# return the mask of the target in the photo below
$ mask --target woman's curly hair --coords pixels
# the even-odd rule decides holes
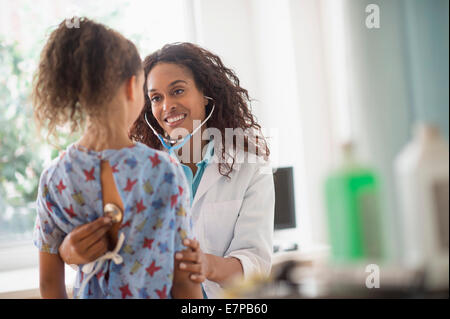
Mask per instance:
[[[219,164],[219,171],[221,175],[229,177],[236,159],[234,155],[228,153],[225,141],[225,128],[236,129],[240,128],[245,132],[244,147],[246,151],[253,149],[260,155],[267,158],[270,153],[266,142],[261,132],[261,127],[258,123],[248,107],[250,100],[248,91],[240,86],[240,82],[234,71],[226,67],[218,56],[192,43],[174,43],[165,45],[159,50],[151,54],[144,59],[144,68],[146,79],[153,68],[159,63],[171,63],[186,67],[192,72],[196,86],[203,94],[212,98],[215,103],[215,110],[206,124],[207,127],[218,129],[221,133],[222,139],[221,143],[222,149],[221,160]],[[145,84],[145,105],[142,112],[130,131],[130,137],[153,148],[162,149],[162,144],[147,125],[144,118],[145,112],[150,123],[160,134],[164,134],[156,119],[152,116],[150,99]],[[209,114],[211,110],[211,103],[209,103],[205,113]],[[236,147],[236,142],[233,138],[233,151]],[[249,146],[250,142],[254,144],[253,148]]]
[[[125,80],[138,73],[142,68],[142,61],[134,44],[119,33],[103,25],[86,18],[80,18],[79,23],[76,27],[67,25],[65,20],[51,33],[48,40],[41,53],[38,69],[34,76],[32,97],[35,117],[39,127],[47,126],[49,135],[54,135],[57,126],[70,123],[72,132],[81,126],[87,116],[95,116],[105,111],[103,107],[109,102],[118,88]]]

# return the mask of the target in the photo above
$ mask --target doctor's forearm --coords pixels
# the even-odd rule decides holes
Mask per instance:
[[[207,280],[213,281],[220,284],[224,283],[236,276],[243,276],[243,270],[242,265],[239,259],[233,257],[227,258],[217,256],[209,254],[205,254],[208,260],[209,268],[209,273],[207,276]]]

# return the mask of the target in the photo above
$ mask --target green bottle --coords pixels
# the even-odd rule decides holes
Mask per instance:
[[[331,247],[331,255],[334,262],[350,262],[364,259],[377,260],[381,259],[383,254],[381,228],[381,219],[378,198],[379,181],[374,171],[357,163],[353,157],[353,148],[351,142],[342,146],[343,159],[340,166],[329,174],[325,183],[326,206],[328,221],[329,238]]]

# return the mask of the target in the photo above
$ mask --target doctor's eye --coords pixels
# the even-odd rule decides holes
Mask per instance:
[[[150,98],[152,99],[150,99],[152,103],[157,103],[161,101],[161,97],[157,95],[154,96]]]
[[[174,96],[175,95],[178,95],[184,93],[184,89],[177,89],[173,91]]]

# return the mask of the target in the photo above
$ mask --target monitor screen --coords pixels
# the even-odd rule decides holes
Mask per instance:
[[[279,229],[296,228],[295,205],[293,175],[293,167],[283,167],[281,168],[277,168],[273,175],[274,179],[275,195],[275,209],[274,228],[275,230]]]

